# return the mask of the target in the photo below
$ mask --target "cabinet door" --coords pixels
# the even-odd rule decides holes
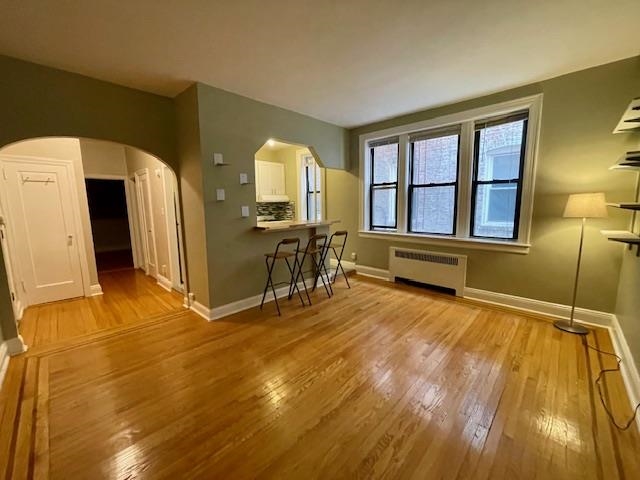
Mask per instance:
[[[271,179],[271,173],[270,162],[256,161],[256,201],[262,201],[262,196],[272,194]]]
[[[273,163],[271,170],[271,177],[272,187],[275,195],[286,195],[285,178],[285,167],[283,164]]]

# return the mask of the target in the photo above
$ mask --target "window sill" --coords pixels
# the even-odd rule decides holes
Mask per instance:
[[[518,242],[494,240],[447,237],[407,233],[402,233],[390,231],[377,231],[359,230],[358,233],[361,238],[385,239],[408,243],[414,243],[435,245],[456,248],[462,248],[522,254],[528,254],[532,244]]]

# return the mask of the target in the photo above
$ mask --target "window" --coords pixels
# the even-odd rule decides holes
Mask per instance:
[[[321,195],[321,179],[320,168],[317,164],[312,156],[307,156],[304,160],[304,176],[306,203],[306,220],[322,220]]]
[[[528,253],[533,193],[535,152],[542,95],[534,96],[362,135],[361,140],[361,176],[363,180],[363,204],[360,235],[365,236],[387,235],[419,242],[442,244],[461,242],[472,248],[494,249],[522,253]]]
[[[425,132],[410,136],[410,179],[408,195],[409,201],[409,231],[413,232],[451,235],[455,233],[457,194],[459,142],[459,127],[442,132]]]
[[[500,119],[480,121],[475,123],[474,154],[474,167],[472,193],[472,236],[481,237],[507,239],[518,239],[518,219],[520,212],[520,197],[528,112]]]
[[[398,159],[399,147],[398,138],[375,142],[370,145],[371,171],[370,194],[370,223],[372,229],[395,229],[397,225],[397,201],[398,179]]]
[[[298,154],[300,170],[299,168],[300,177],[299,180],[300,186],[299,209],[300,207],[299,218],[304,221],[318,221],[322,220],[323,211],[322,206],[322,170],[311,154],[307,151]]]

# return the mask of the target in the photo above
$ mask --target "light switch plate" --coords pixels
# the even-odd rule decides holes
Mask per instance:
[[[219,201],[224,201],[225,199],[225,190],[223,189],[216,189],[216,200]]]
[[[214,165],[220,165],[224,163],[223,156],[223,154],[221,153],[214,153],[214,156],[213,161]]]
[[[247,206],[242,206],[241,209],[241,216],[244,217],[249,217],[249,207]]]
[[[248,183],[248,177],[247,173],[240,173],[240,184],[243,185]]]

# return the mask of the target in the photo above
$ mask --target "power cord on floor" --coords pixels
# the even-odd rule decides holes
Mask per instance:
[[[584,342],[586,347],[602,354],[612,356],[616,358],[617,364],[615,368],[605,369],[601,369],[595,381],[598,391],[601,403],[605,411],[613,425],[620,430],[623,431],[627,430],[634,422],[640,408],[640,403],[637,404],[633,411],[633,414],[627,422],[623,425],[619,424],[614,417],[611,411],[605,401],[602,389],[601,381],[606,373],[615,372],[619,372],[622,361],[621,357],[614,353],[601,350],[589,344],[583,336]]]

